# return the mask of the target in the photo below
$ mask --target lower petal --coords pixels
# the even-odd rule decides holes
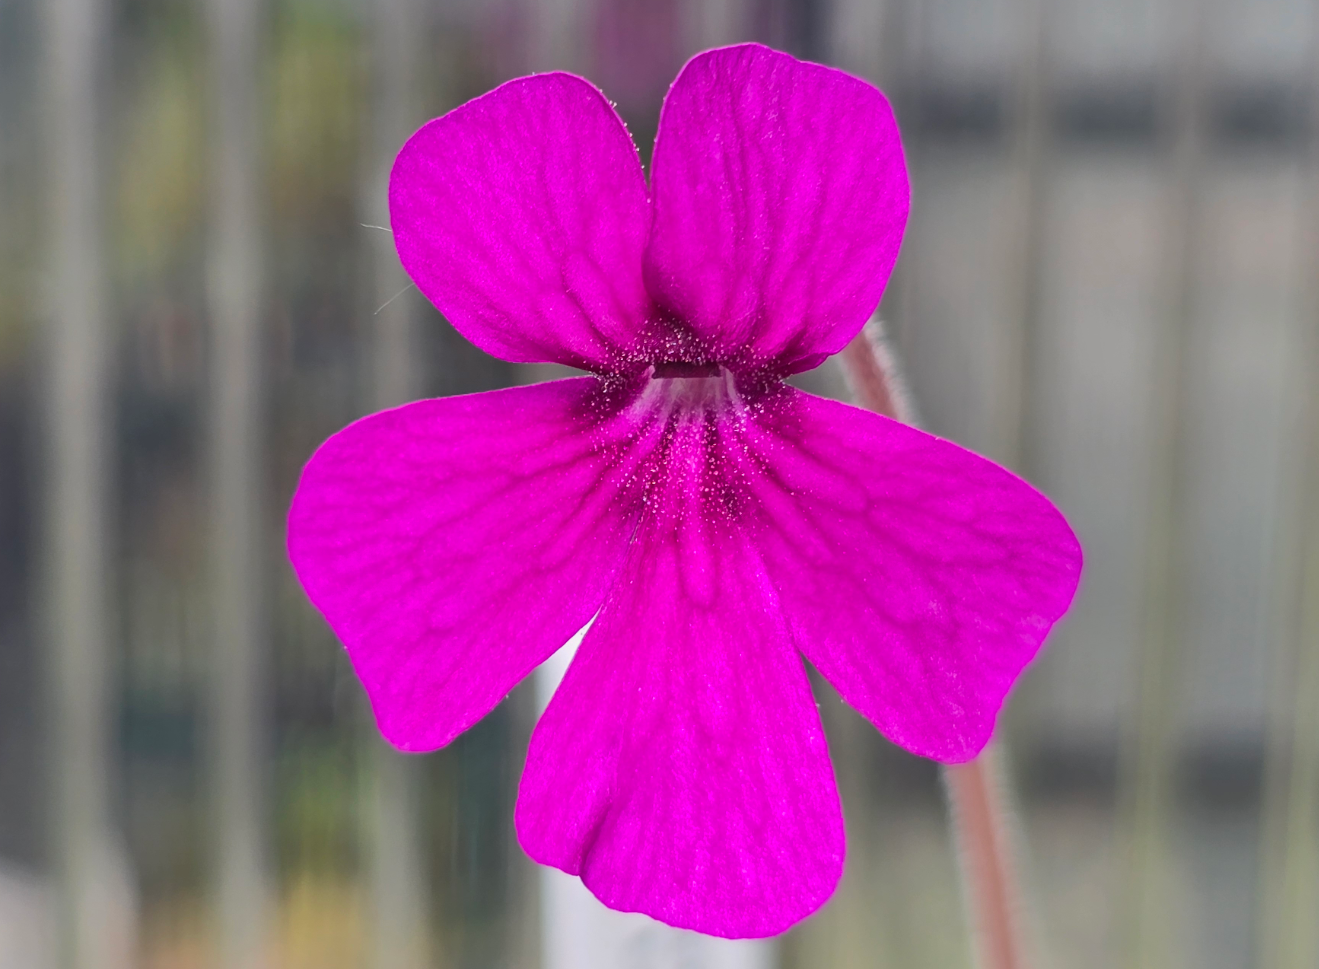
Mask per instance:
[[[767,472],[753,478],[756,539],[798,646],[847,701],[892,741],[915,753],[948,763],[972,759],[986,745],[1008,691],[1072,601],[1079,580],[1083,556],[1077,539],[1059,511],[1031,485],[982,457],[917,429],[848,405],[790,390],[767,415],[774,435],[757,445]]]
[[[380,730],[391,743],[404,750],[429,750],[445,745],[491,710],[523,677],[571,637],[598,609],[622,561],[641,506],[632,463],[644,459],[645,449],[628,445],[634,428],[599,417],[600,384],[590,377],[480,394],[421,401],[362,419],[330,438],[308,461],[288,515],[288,552],[301,583],[343,643],[370,698]]]
[[[519,839],[533,859],[578,875],[604,904],[622,911],[640,911],[671,925],[726,937],[762,937],[780,933],[824,904],[840,877],[845,848],[841,810],[820,720],[800,658],[791,644],[761,563],[734,526],[683,510],[661,497],[652,501],[617,587],[588,633],[555,696],[532,736],[516,814]]]

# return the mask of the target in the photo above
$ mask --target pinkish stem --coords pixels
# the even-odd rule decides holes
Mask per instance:
[[[944,771],[970,915],[976,952],[976,965],[984,969],[1024,969],[1026,963],[1019,920],[1022,909],[1015,880],[1001,787],[991,746],[977,758],[965,764],[945,766]]]
[[[1005,806],[996,771],[992,748],[987,748],[977,759],[965,764],[944,766],[951,814],[973,934],[977,967],[981,969],[1023,969],[1026,965],[1019,922],[1023,910],[1015,880]],[[857,403],[889,418],[910,422],[910,411],[886,347],[880,342],[877,328],[867,327],[839,354]]]

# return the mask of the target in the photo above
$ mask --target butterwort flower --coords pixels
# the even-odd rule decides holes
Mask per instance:
[[[950,763],[972,759],[987,741],[1007,692],[1074,596],[1081,551],[1062,515],[1039,492],[993,463],[916,428],[791,388],[782,381],[845,347],[874,311],[896,259],[910,196],[898,130],[884,95],[855,77],[752,44],[702,53],[685,65],[663,103],[649,187],[630,137],[604,95],[583,79],[559,72],[516,79],[422,127],[399,152],[389,187],[392,227],[401,261],[422,292],[476,346],[507,361],[568,363],[593,375],[473,395],[421,401],[364,418],[330,438],[306,464],[289,516],[288,552],[304,588],[346,647],[385,738],[406,752],[442,748],[492,709],[519,681],[591,621],[567,674],[532,734],[516,808],[517,835],[530,857],[579,876],[606,905],[715,935],[745,937],[775,935],[818,908],[835,889],[844,859],[844,827],[834,775],[801,655],[889,739],[919,755]]]

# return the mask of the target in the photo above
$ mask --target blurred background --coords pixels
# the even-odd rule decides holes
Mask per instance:
[[[541,964],[540,880],[514,840],[511,809],[536,702],[529,683],[448,750],[406,760],[383,749],[340,648],[302,594],[283,557],[283,515],[301,465],[320,440],[360,414],[412,397],[478,391],[537,377],[473,350],[407,284],[386,229],[384,182],[393,153],[419,124],[517,74],[563,67],[588,75],[616,101],[647,159],[664,90],[687,55],[710,46],[753,38],[876,81],[894,100],[914,182],[913,220],[881,311],[925,426],[1019,470],[1064,508],[1088,551],[1081,598],[1018,689],[1000,733],[1037,966],[1316,969],[1319,949],[1319,5],[1300,0],[0,0],[0,963],[5,969],[534,967]],[[818,683],[849,825],[849,869],[830,905],[776,943],[774,961],[788,967],[970,967],[971,951],[938,770],[893,748]],[[824,394],[847,392],[832,362],[801,381]]]

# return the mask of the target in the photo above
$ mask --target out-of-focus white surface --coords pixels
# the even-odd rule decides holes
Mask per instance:
[[[55,917],[55,895],[48,881],[24,869],[0,864],[0,969],[55,969],[60,963]],[[138,909],[136,892],[122,851],[112,851],[94,868],[98,875],[87,888],[96,896],[85,901],[95,912],[107,947],[97,956],[99,969],[132,969],[136,966]]]
[[[542,969],[771,969],[776,963],[774,942],[766,940],[724,940],[670,927],[641,914],[615,912],[598,901],[578,878],[549,867],[541,867]],[[537,704],[542,711],[559,685],[586,630],[581,631],[536,671]]]
[[[0,965],[10,969],[54,969],[54,938],[50,892],[45,882],[30,874],[8,867],[0,868]]]

